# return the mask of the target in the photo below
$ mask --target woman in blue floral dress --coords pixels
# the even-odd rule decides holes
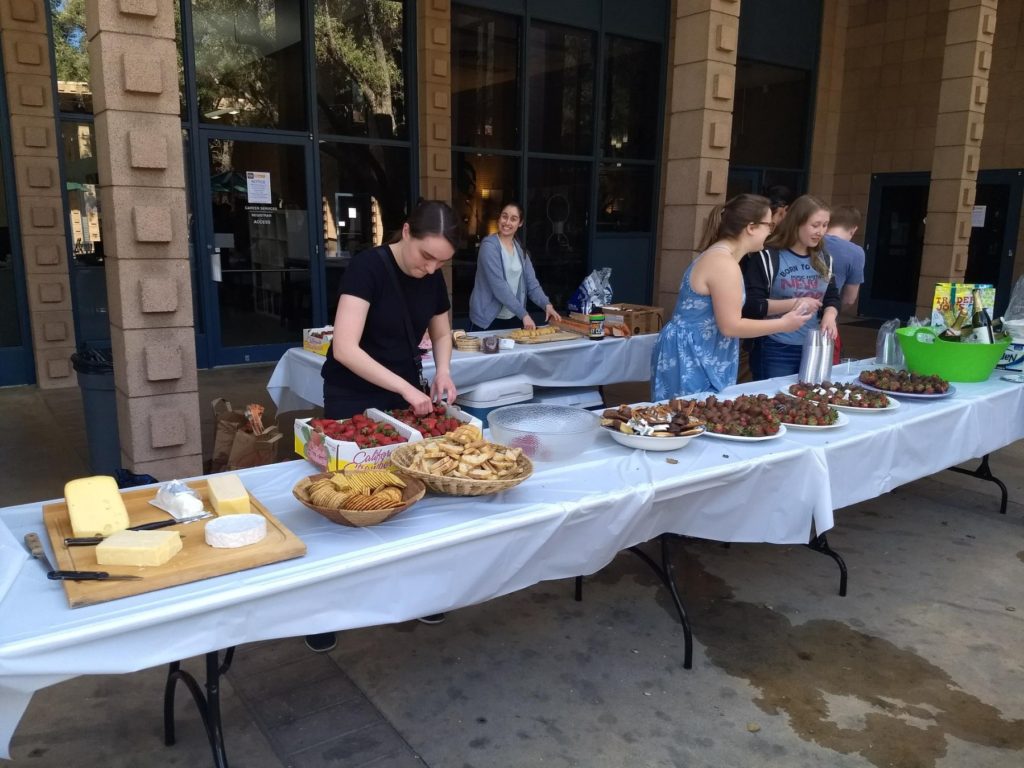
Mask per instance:
[[[709,216],[700,248],[702,252],[685,271],[673,316],[660,332],[652,357],[652,399],[657,401],[679,396],[720,391],[736,382],[740,338],[752,338],[799,329],[818,308],[812,299],[803,300],[783,316],[774,319],[756,320],[743,318],[744,286],[739,261],[747,253],[760,250],[772,229],[769,200],[756,195],[742,194],[715,208]]]

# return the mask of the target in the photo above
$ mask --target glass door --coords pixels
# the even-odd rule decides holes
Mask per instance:
[[[0,168],[0,386],[31,383],[34,379],[26,297],[24,291],[24,276],[16,247],[18,236],[12,225],[9,203],[7,193],[10,170],[5,159]],[[0,143],[0,149],[6,149],[5,145]]]
[[[1009,301],[1011,291],[1015,245],[1017,241],[1024,185],[1024,170],[991,170],[980,172],[978,178],[965,281],[971,283],[990,283],[996,287],[996,306],[990,309],[995,317],[1002,315]]]
[[[198,185],[205,198],[205,222],[200,251],[204,253],[204,294],[209,360],[214,365],[274,360],[301,341],[303,328],[312,327],[314,317],[322,316],[319,253],[314,243],[310,213],[321,209],[312,203],[310,151],[306,139],[268,141],[206,134],[207,181]]]

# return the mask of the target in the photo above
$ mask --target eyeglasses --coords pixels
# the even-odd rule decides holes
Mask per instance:
[[[761,221],[752,223],[753,226],[758,227],[763,225],[768,227],[769,234],[773,232],[775,227],[774,222],[770,221]]]

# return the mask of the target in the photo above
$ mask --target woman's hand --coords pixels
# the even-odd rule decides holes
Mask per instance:
[[[531,330],[536,328],[536,324],[530,315],[526,314],[522,319],[523,324],[523,328],[527,330]]]
[[[411,385],[401,394],[417,416],[425,416],[432,412],[433,408],[433,403],[431,397]]]
[[[800,310],[802,306],[807,315],[815,313],[822,307],[822,300],[811,296],[807,296],[793,299],[794,303],[792,309],[794,311]]]
[[[433,379],[431,386],[431,396],[433,401],[438,402],[447,399],[448,404],[454,404],[457,394],[457,390],[449,373],[442,373],[438,372]]]
[[[837,313],[834,309],[831,311],[826,310],[821,322],[820,327],[821,332],[825,334],[828,338],[834,342],[838,337],[838,331],[836,321]]]
[[[558,312],[554,309],[553,305],[549,303],[544,307],[545,315],[545,319],[549,322],[559,322],[563,319]]]
[[[798,301],[794,308],[779,319],[785,324],[784,326],[785,332],[792,332],[800,329],[816,313],[810,304],[805,304]]]

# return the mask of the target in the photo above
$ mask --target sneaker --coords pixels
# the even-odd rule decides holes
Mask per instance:
[[[334,632],[322,633],[305,636],[305,645],[312,651],[318,653],[325,653],[333,650],[336,646],[336,636]]]
[[[440,613],[424,616],[417,619],[419,622],[430,625],[436,625],[444,622],[446,618],[446,613]]]

